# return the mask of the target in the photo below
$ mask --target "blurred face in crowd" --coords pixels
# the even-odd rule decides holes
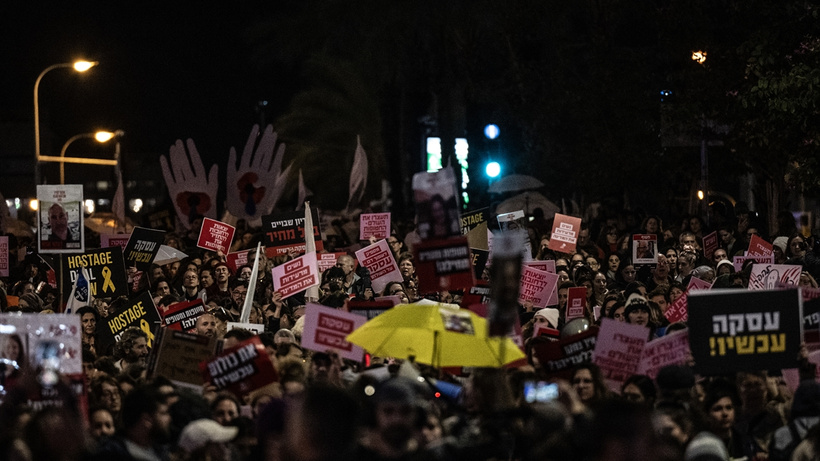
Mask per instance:
[[[723,397],[713,404],[709,409],[709,417],[712,428],[716,434],[721,434],[730,431],[735,421],[735,409],[731,398],[727,397]]]
[[[649,317],[649,312],[643,309],[633,309],[628,316],[629,323],[644,326],[648,325]]]
[[[239,416],[239,409],[235,403],[229,399],[223,399],[215,406],[212,418],[222,425],[227,425]]]
[[[728,256],[725,250],[721,249],[716,249],[713,254],[713,260],[716,264],[717,263],[723,260],[728,260]]]
[[[587,369],[583,368],[576,371],[572,379],[571,384],[582,401],[588,401],[594,397],[594,383],[591,371]]]
[[[625,316],[624,315],[625,306],[619,306],[615,311],[613,315],[613,318],[618,321],[625,322],[626,320]]]
[[[96,328],[96,320],[95,316],[91,313],[84,313],[81,318],[81,321],[84,335],[89,336],[94,335]]]
[[[646,229],[645,229],[647,233],[655,233],[659,231],[659,224],[656,218],[648,218],[646,224]]]
[[[669,268],[666,256],[662,255],[658,255],[658,262],[654,270],[655,278],[660,279],[664,279],[668,277],[669,272]]]
[[[346,276],[351,274],[354,270],[355,264],[353,258],[348,255],[343,255],[345,256],[340,256],[337,260],[336,267],[341,268],[344,272]]]
[[[200,277],[200,281],[202,288],[206,288],[212,285],[214,282],[213,276],[209,270],[203,270]]]
[[[195,326],[196,334],[204,336],[211,337],[215,336],[216,332],[216,327],[217,325],[215,316],[206,313],[201,315],[197,320]]]
[[[636,271],[633,265],[626,265],[621,272],[622,277],[625,283],[630,283],[635,281],[636,275]]]
[[[676,268],[677,266],[677,262],[678,258],[677,255],[677,251],[674,249],[669,249],[666,253],[665,257],[666,255],[667,264],[668,264],[670,268]]]
[[[620,264],[620,259],[617,255],[613,254],[611,255],[610,255],[607,262],[609,271],[616,272]]]
[[[155,295],[161,297],[166,296],[170,294],[170,288],[167,282],[163,281],[159,283],[158,283],[155,288]]]
[[[121,395],[119,387],[105,381],[101,386],[101,390],[100,403],[114,413],[119,412],[121,408]]]
[[[227,266],[221,265],[214,268],[214,274],[215,282],[222,285],[227,283],[230,276],[230,272]]]
[[[599,270],[601,266],[597,259],[596,258],[592,256],[588,256],[586,259],[586,265],[591,269],[594,271],[598,271]]]
[[[97,410],[89,417],[90,431],[92,436],[95,440],[99,440],[104,437],[109,437],[114,435],[115,431],[114,421],[110,412],[106,410]]]
[[[130,350],[126,361],[131,363],[136,362],[140,362],[144,365],[149,352],[147,345],[147,340],[143,337],[139,337],[134,340],[132,348]]]
[[[399,269],[403,277],[406,278],[412,277],[414,273],[414,266],[412,261],[408,259],[404,259],[399,265]]]
[[[606,293],[607,289],[607,279],[605,275],[601,273],[596,273],[593,283],[593,286],[596,293],[601,294]]]
[[[668,305],[664,296],[662,295],[656,295],[651,298],[650,301],[655,302],[660,308],[662,312],[666,311],[668,307]]]
[[[183,281],[183,287],[193,289],[198,287],[199,283],[199,278],[196,271],[189,270],[184,274]]]
[[[558,294],[559,310],[563,310],[565,308],[568,298],[568,288],[558,289]]]
[[[683,292],[679,287],[672,287],[669,293],[670,303],[675,303],[673,302],[681,296],[682,296]]]

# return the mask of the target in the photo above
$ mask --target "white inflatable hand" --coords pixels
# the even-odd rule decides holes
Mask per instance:
[[[257,145],[256,141],[259,134],[259,126],[254,124],[241,157],[239,167],[236,166],[236,150],[232,147],[230,151],[227,169],[227,208],[232,215],[254,221],[271,212],[282,194],[285,178],[289,171],[289,167],[283,174],[281,167],[286,145],[280,143],[274,157],[274,150],[278,136],[273,130],[272,126],[267,126]]]
[[[164,178],[179,218],[187,229],[191,229],[191,223],[196,217],[201,216],[216,219],[216,205],[218,185],[218,165],[214,164],[206,177],[203,163],[192,139],[187,139],[187,152],[181,140],[177,140],[175,144],[171,146],[169,152],[170,166],[164,155],[160,157],[160,161]]]

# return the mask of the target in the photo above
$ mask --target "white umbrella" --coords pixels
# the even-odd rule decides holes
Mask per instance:
[[[536,178],[531,176],[518,174],[511,174],[500,179],[491,184],[487,190],[491,193],[498,193],[522,191],[533,189],[537,189],[544,186],[542,182]]]
[[[560,211],[560,208],[554,203],[538,192],[524,192],[508,199],[500,203],[496,208],[496,214],[499,214],[522,210],[527,214],[531,214],[534,209],[539,208],[544,212],[544,218],[549,219],[553,218],[555,213]]]
[[[188,256],[188,255],[181,251],[175,248],[161,244],[160,248],[155,257],[153,263],[160,266],[178,261],[180,261]]]

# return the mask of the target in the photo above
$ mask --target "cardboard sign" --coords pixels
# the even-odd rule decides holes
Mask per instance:
[[[165,236],[165,232],[163,231],[139,227],[135,227],[123,253],[126,267],[135,267],[140,271],[148,271],[164,240]]]
[[[118,247],[122,250],[124,250],[132,234],[100,234],[101,248]]]
[[[111,297],[128,296],[127,276],[123,262],[123,254],[120,247],[115,246],[96,250],[92,250],[80,255],[71,255],[62,258],[63,287],[71,287],[83,267],[90,273],[88,284],[91,296],[95,298],[102,297]],[[63,302],[67,302],[70,292],[65,292]]]
[[[161,322],[159,314],[155,306],[150,292],[146,291],[136,297],[129,300],[120,310],[110,313],[108,317],[100,320],[97,324],[97,350],[106,351],[108,347],[118,341],[123,331],[130,327],[137,327],[148,335],[148,348],[152,347],[153,341]]]
[[[198,239],[197,246],[206,250],[217,252],[228,253],[231,244],[235,233],[235,227],[222,222],[205,217],[202,222]]]
[[[596,348],[596,344],[599,328],[594,326],[582,333],[570,336],[559,341],[542,344],[538,344],[533,347],[533,352],[547,375],[558,378],[569,379],[574,366],[592,361],[593,352]]]
[[[471,255],[471,259],[473,271],[474,279],[479,280],[483,278],[484,272],[486,268],[489,257],[489,251],[470,247]]]
[[[466,289],[474,284],[474,274],[470,251],[465,237],[458,237],[447,240],[429,241],[420,242],[414,246],[416,272],[419,283],[418,292],[425,293],[444,290]]]
[[[467,235],[472,230],[477,228],[480,225],[487,222],[487,214],[490,208],[483,208],[478,210],[466,213],[461,216],[461,235]]]
[[[658,256],[657,235],[653,234],[633,234],[632,239],[632,248],[633,264],[636,266],[648,265],[653,266],[657,266]]]
[[[660,369],[669,365],[687,364],[690,355],[688,330],[681,330],[651,341],[645,344],[643,348],[637,373],[646,375],[653,379],[655,379]]]
[[[339,257],[348,254],[344,252],[334,252],[332,253],[321,253],[317,254],[317,262],[318,270],[322,272],[335,266]]]
[[[714,231],[704,236],[702,240],[703,244],[704,254],[705,258],[711,261],[713,257],[714,252],[718,247],[718,240],[717,231]]]
[[[162,328],[158,332],[154,347],[151,352],[148,362],[148,376],[152,378],[158,376],[165,376],[176,384],[191,388],[201,389],[203,382],[199,366],[200,362],[212,359],[216,349],[217,342],[216,338],[196,335],[166,328]]]
[[[795,363],[802,339],[803,316],[802,311],[802,299],[798,289],[785,290],[713,290],[692,292],[689,298],[689,316],[690,346],[696,365],[696,372],[704,375],[733,373],[731,372],[787,368]]]
[[[755,234],[751,238],[746,256],[752,257],[757,256],[765,257],[773,255],[773,245]]]
[[[240,396],[276,381],[278,376],[263,344],[257,335],[247,340],[242,342],[235,346],[224,351],[213,360],[200,362],[199,366],[202,378],[213,385],[218,389],[228,389]]]
[[[35,367],[45,358],[52,357],[58,359],[58,369],[61,374],[83,374],[82,359],[82,334],[80,316],[75,314],[56,314],[44,315],[29,313],[0,313],[0,324],[4,327],[0,335],[2,351],[8,351],[6,344],[12,339],[23,346],[19,356],[26,358],[31,366]],[[6,357],[17,361],[17,357]]]
[[[569,253],[575,251],[577,239],[581,226],[581,219],[556,213],[554,218],[554,222],[549,243],[548,248],[552,250],[564,253]]]
[[[280,213],[272,215],[262,216],[262,225],[264,232],[264,239],[263,244],[266,248],[266,256],[271,257],[278,255],[286,255],[289,251],[306,252],[306,247],[304,223],[305,211],[293,211],[295,212]],[[324,249],[319,225],[320,221],[317,209],[313,208],[311,212],[316,250],[318,252]]]
[[[389,281],[403,281],[403,278],[399,270],[398,266],[386,240],[382,240],[355,252],[359,264],[369,269],[370,273],[371,281],[374,292],[379,293],[383,291]]]
[[[233,273],[237,273],[238,269],[242,266],[248,264],[248,250],[245,250],[226,254],[226,263]]]
[[[615,391],[619,390],[624,381],[630,376],[637,373],[644,347],[647,342],[649,334],[649,328],[639,325],[635,325],[604,317],[602,321],[592,361],[599,366],[610,389]]]
[[[78,253],[84,251],[83,198],[83,185],[37,185],[38,249],[40,253]]]
[[[788,285],[797,286],[799,282],[802,266],[798,265],[757,264],[754,264],[749,278],[748,288],[751,290],[764,290],[777,288],[780,285]]]
[[[178,331],[183,331],[191,333],[195,332],[197,319],[205,312],[204,304],[202,299],[194,299],[194,300],[172,304],[162,315],[163,321],[167,328]]]
[[[10,272],[9,247],[8,236],[0,236],[0,277],[8,277]]]
[[[527,301],[531,301],[535,307],[541,308],[557,304],[557,284],[560,277],[556,274],[535,269],[527,265],[522,266],[521,282],[518,302],[522,304]]]
[[[542,271],[554,274],[556,273],[556,268],[554,260],[535,260],[533,261],[528,261],[523,263],[523,265]]]
[[[568,298],[566,308],[566,313],[565,315],[566,321],[576,318],[584,317],[586,313],[587,299],[587,291],[585,287],[581,286],[582,287],[570,287],[568,290]]]
[[[377,239],[385,239],[390,235],[391,223],[391,213],[387,212],[388,213],[362,213],[360,216],[360,240],[367,240],[373,237]]]
[[[367,318],[363,316],[315,304],[310,302],[305,309],[305,326],[303,332],[301,345],[305,348],[320,352],[331,350],[336,351],[340,357],[358,361],[363,358],[363,349],[351,343],[347,342],[345,338],[356,329],[366,322]]]
[[[274,290],[280,292],[283,299],[303,291],[312,286],[319,285],[318,271],[316,267],[316,253],[311,252],[273,268],[272,273],[274,286]]]

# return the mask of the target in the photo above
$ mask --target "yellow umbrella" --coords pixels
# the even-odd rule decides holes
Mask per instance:
[[[508,337],[487,337],[487,320],[470,311],[438,303],[428,304],[399,304],[370,320],[347,336],[347,341],[362,347],[373,355],[407,359],[413,356],[417,362],[440,367],[499,367],[525,357],[522,351]]]

